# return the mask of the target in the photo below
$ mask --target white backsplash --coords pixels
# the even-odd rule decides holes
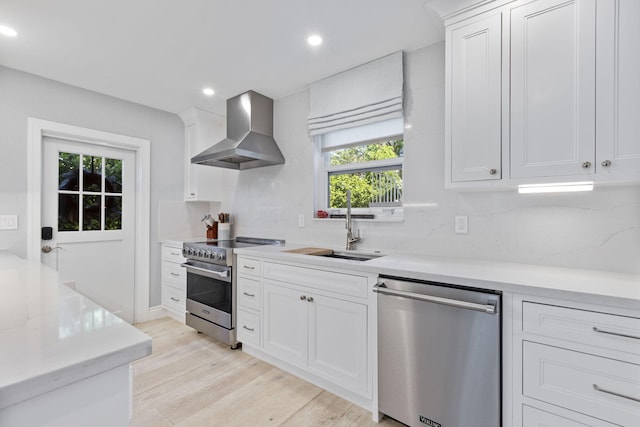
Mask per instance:
[[[405,161],[404,174],[405,220],[401,223],[368,223],[354,221],[364,237],[357,248],[365,250],[400,251],[410,253],[487,259],[514,262],[640,273],[640,186],[612,187],[598,187],[590,193],[539,195],[520,195],[513,191],[463,193],[444,189],[444,43],[440,43],[405,54],[405,121],[412,126],[405,131]],[[275,101],[275,138],[286,159],[285,165],[243,171],[239,174],[234,200],[223,204],[221,208],[234,213],[236,234],[261,237],[284,238],[288,241],[318,245],[342,246],[347,238],[343,222],[313,221],[313,148],[308,135],[306,124],[309,103],[308,92],[304,91]],[[466,235],[454,234],[454,215],[468,215],[469,231]],[[298,214],[305,214],[305,228],[298,227]]]
[[[190,202],[186,203],[182,201],[170,200],[159,200],[158,205],[158,241],[196,237],[206,238],[206,227],[201,221],[203,217],[207,214],[215,215],[219,212],[219,203],[199,202]]]

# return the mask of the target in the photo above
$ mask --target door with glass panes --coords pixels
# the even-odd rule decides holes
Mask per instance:
[[[52,240],[43,240],[42,262],[58,270],[62,281],[74,287],[77,291],[130,323],[134,320],[135,246],[134,238],[135,206],[135,153],[131,151],[46,137],[43,142],[44,150],[42,184],[42,227],[52,227]],[[97,322],[101,319],[88,319],[92,316],[88,312],[86,321]]]

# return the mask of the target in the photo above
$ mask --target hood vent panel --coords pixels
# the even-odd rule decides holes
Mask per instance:
[[[241,170],[272,165],[283,164],[285,160],[273,137],[273,100],[254,91],[249,91],[227,100],[227,138],[221,141],[192,158],[191,163]]]

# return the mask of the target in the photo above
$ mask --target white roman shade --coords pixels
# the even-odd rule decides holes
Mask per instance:
[[[310,135],[318,135],[339,130],[391,119],[401,117],[403,113],[403,59],[402,50],[392,54],[335,75],[310,85],[310,110],[308,123]]]

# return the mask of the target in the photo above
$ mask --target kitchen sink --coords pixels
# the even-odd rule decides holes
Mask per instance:
[[[330,258],[342,259],[358,261],[366,261],[378,258],[384,256],[383,254],[377,254],[357,253],[346,251],[331,251],[330,253],[318,254],[316,255],[319,256]]]

